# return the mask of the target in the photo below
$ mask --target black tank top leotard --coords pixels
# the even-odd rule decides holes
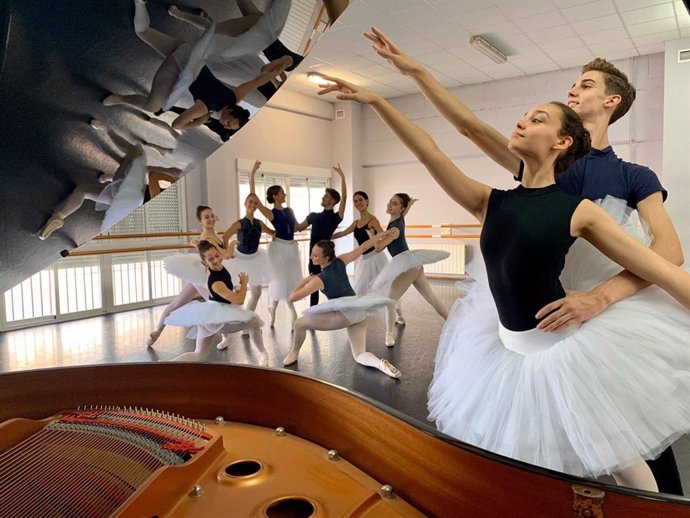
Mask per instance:
[[[258,249],[262,232],[261,224],[259,220],[255,219],[252,221],[245,217],[240,220],[240,228],[237,232],[237,250],[243,254],[254,254]]]
[[[340,258],[336,258],[331,264],[323,269],[318,275],[324,285],[322,291],[328,299],[333,299],[343,297],[356,295],[348,279],[345,263]]]
[[[368,229],[370,229],[369,222],[361,228],[357,226],[357,222],[356,221],[353,233],[355,238],[359,245],[361,245],[365,242],[370,239],[369,235],[367,232]],[[374,250],[374,247],[370,247],[370,248],[364,251],[363,254],[366,254]]]
[[[405,222],[403,216],[388,223],[387,230],[394,228],[398,228],[399,232],[399,236],[387,246],[388,251],[391,255],[393,257],[409,249],[405,236]]]
[[[492,190],[488,204],[486,218],[481,232],[480,247],[485,260],[490,288],[498,310],[499,318],[503,326],[512,331],[523,331],[535,328],[538,322],[534,315],[545,305],[566,295],[559,279],[566,255],[575,238],[570,235],[571,216],[584,198],[563,193],[555,184],[547,187],[530,189],[520,186],[511,191]]]
[[[288,207],[281,210],[274,208],[271,210],[274,217],[271,222],[276,232],[275,237],[286,240],[294,240],[294,235],[295,219],[292,210]]]
[[[209,270],[210,272],[207,283],[209,291],[211,295],[210,300],[223,303],[232,304],[232,303],[215,292],[212,287],[214,283],[219,281],[222,282],[231,290],[233,289],[233,285],[230,273],[224,267],[219,271]]]

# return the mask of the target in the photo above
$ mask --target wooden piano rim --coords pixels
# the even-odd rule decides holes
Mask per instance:
[[[661,512],[669,518],[690,516],[690,498],[642,492],[593,482],[526,464],[488,452],[445,436],[433,428],[366,396],[296,372],[243,365],[160,363],[94,365],[13,372],[0,375],[0,422],[16,417],[41,419],[65,409],[87,404],[128,405],[169,411],[193,418],[212,419],[221,414],[227,419],[273,428],[283,425],[287,431],[329,449],[334,448],[343,457],[381,482],[393,485],[396,493],[429,516],[448,516],[448,511],[462,508],[470,516],[480,517],[508,513],[512,516],[572,516],[572,484],[599,488],[606,492],[606,517],[648,516],[650,512]],[[414,444],[415,448],[399,448],[399,444]],[[375,430],[385,429],[385,434],[374,435]]]

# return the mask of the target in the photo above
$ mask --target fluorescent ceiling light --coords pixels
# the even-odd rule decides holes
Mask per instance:
[[[480,36],[472,36],[469,41],[470,45],[483,54],[488,57],[495,62],[499,64],[507,62],[507,56],[484,39]]]
[[[318,85],[322,85],[333,84],[332,82],[325,79],[321,74],[314,72],[310,72],[308,73],[307,74],[307,78],[312,82]]]

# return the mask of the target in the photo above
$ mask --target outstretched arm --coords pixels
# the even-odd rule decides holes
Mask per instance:
[[[254,164],[250,173],[249,181],[250,193],[256,195],[255,180],[256,173],[259,169],[261,165],[261,161],[256,160]],[[261,199],[257,195],[258,207],[260,211],[269,221],[273,221],[273,214],[271,210],[262,203]]]
[[[332,92],[338,92],[337,98],[341,100],[351,100],[364,104],[370,104],[381,118],[398,137],[415,155],[426,168],[432,176],[448,195],[481,222],[483,221],[491,189],[487,186],[468,177],[441,151],[431,137],[423,130],[406,118],[383,98],[362,88],[333,77],[323,76],[335,84],[323,85],[320,94]]]
[[[266,225],[263,221],[260,221],[262,232],[269,235],[273,237],[276,233],[274,229],[272,229]]]
[[[213,291],[233,304],[240,305],[244,304],[248,283],[248,277],[246,273],[239,273],[240,287],[237,291],[232,290],[224,283],[220,281],[216,281],[212,286]]]
[[[494,128],[481,120],[463,103],[438,82],[434,76],[419,63],[407,55],[387,36],[378,28],[372,27],[370,33],[365,33],[366,37],[374,43],[373,48],[382,57],[387,60],[400,72],[411,77],[425,96],[450,123],[463,135],[467,137],[481,149],[489,157],[514,175],[518,173],[520,160],[508,150],[508,144],[509,140]]]
[[[309,215],[304,221],[300,223],[296,223],[294,228],[295,232],[300,232],[305,230],[310,226],[309,217]]]
[[[348,194],[347,193],[347,187],[345,177],[339,163],[335,166],[333,166],[333,170],[338,174],[340,178],[341,188],[341,199],[339,203],[339,209],[338,213],[341,219],[344,217],[347,201]]]
[[[319,290],[323,289],[324,285],[320,278],[317,276],[312,274],[303,279],[292,291],[289,297],[289,302],[295,302],[304,298]]]
[[[350,252],[340,255],[339,257],[346,265],[354,261],[362,255],[365,251],[381,242],[385,242],[388,238],[394,234],[393,230],[398,231],[397,228],[376,235],[363,243]]]
[[[348,235],[354,231],[357,222],[353,221],[346,229],[339,232],[333,234],[331,238],[331,240],[333,240],[338,239],[347,235]]]
[[[401,214],[401,217],[406,217],[406,216],[409,212],[414,204],[419,200],[415,198],[411,198],[408,204],[404,210]]]
[[[228,247],[229,238],[237,233],[240,228],[240,222],[236,221],[224,232],[222,236],[222,240],[224,248]]]
[[[198,99],[193,106],[186,110],[173,121],[172,125],[173,129],[182,130],[194,127],[200,126],[210,119],[210,114],[206,104],[199,100]]]
[[[282,73],[290,66],[292,60],[290,57],[289,64],[287,60],[281,61],[271,68],[252,80],[242,84],[234,89],[237,104],[246,97],[249,92],[270,81],[275,77],[280,75]]]

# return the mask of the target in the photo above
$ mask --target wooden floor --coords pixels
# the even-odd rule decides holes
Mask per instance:
[[[444,320],[412,289],[403,297],[403,312],[408,324],[398,327],[396,347],[388,348],[384,345],[385,326],[382,316],[370,316],[367,337],[368,350],[388,360],[401,370],[403,379],[393,380],[375,369],[357,365],[352,358],[345,331],[323,332],[308,332],[298,363],[288,368],[362,393],[427,424],[426,392],[433,374],[435,351]],[[3,333],[0,337],[0,372],[61,366],[121,362],[168,361],[180,354],[194,349],[194,341],[185,337],[184,328],[167,327],[152,349],[144,343],[163,310],[163,306]],[[264,327],[263,335],[266,348],[270,356],[270,367],[282,369],[282,359],[290,348],[291,336],[287,307],[280,304],[275,329]],[[213,348],[208,362],[256,363],[259,357],[247,338],[235,333],[229,348],[221,352]],[[680,439],[674,446],[686,493],[690,492],[690,440],[687,436]],[[433,288],[439,298],[450,308],[459,294],[452,282],[434,282]],[[259,304],[258,313],[268,323],[265,292]],[[298,313],[307,307],[302,301],[298,306]]]

